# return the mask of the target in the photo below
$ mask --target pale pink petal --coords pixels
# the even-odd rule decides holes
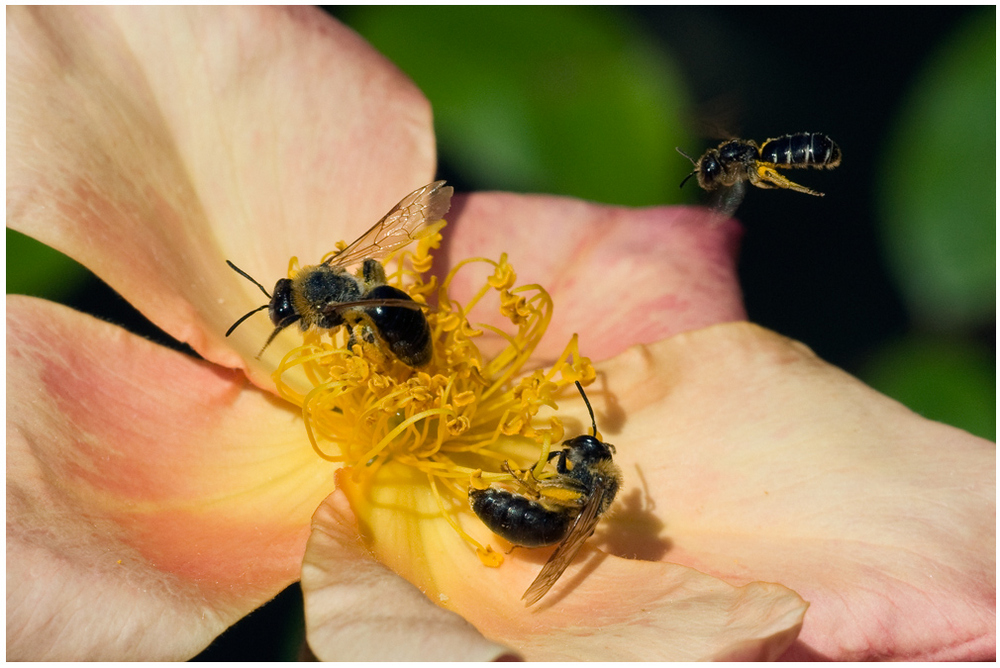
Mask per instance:
[[[734,324],[688,333],[648,347],[636,347],[601,367],[597,384],[588,389],[604,437],[615,445],[628,483],[618,512],[605,522],[607,548],[613,553],[683,563],[737,584],[760,580],[778,582],[799,592],[811,605],[798,641],[789,656],[853,660],[876,658],[917,659],[986,659],[995,653],[995,445],[959,430],[924,419],[814,356],[805,346],[749,324]],[[585,424],[585,411],[566,405]]]
[[[455,588],[447,603],[487,636],[516,648],[530,661],[637,661],[774,660],[792,643],[798,633],[808,606],[796,593],[774,583],[754,582],[739,588],[684,566],[618,558],[602,552],[586,550],[546,597],[531,608],[525,608],[520,597],[539,570],[548,551],[532,556],[510,556],[502,568],[463,572],[463,586]]]
[[[316,656],[326,661],[488,661],[511,656],[511,651],[503,646],[486,640],[473,626],[456,614],[435,605],[418,589],[375,560],[360,541],[357,523],[344,494],[335,491],[317,510],[302,569],[302,584],[305,601],[308,642]]]
[[[354,33],[313,8],[8,7],[7,36],[8,225],[63,251],[89,267],[160,327],[210,360],[235,367],[250,359],[256,383],[270,384],[261,369],[273,368],[282,351],[275,345],[267,367],[251,361],[272,329],[265,313],[253,317],[228,342],[222,335],[239,316],[267,300],[259,290],[224,265],[230,259],[270,289],[287,272],[289,258],[297,254],[305,264],[315,263],[340,240],[351,240],[373,224],[405,194],[433,179],[435,153],[429,104],[406,77]]]
[[[333,486],[333,466],[322,464],[305,440],[300,413],[247,383],[245,376],[169,351],[105,323],[38,299],[7,297],[7,658],[41,660],[186,659],[207,645],[215,635],[297,579],[311,514]]]
[[[581,353],[597,360],[610,358],[636,343],[651,343],[684,331],[746,318],[736,273],[736,257],[741,228],[734,220],[721,221],[700,208],[668,207],[637,209],[600,205],[563,197],[498,193],[480,193],[455,198],[440,257],[435,266],[446,268],[467,257],[482,256],[495,260],[505,251],[518,275],[518,285],[539,283],[552,295],[555,305],[552,322],[539,352],[542,357],[558,354],[574,332],[579,334]],[[454,286],[459,299],[480,287],[471,278],[472,272],[464,272]],[[477,312],[474,316],[490,322]]]
[[[776,584],[757,582],[739,588],[685,566],[619,558],[588,545],[544,599],[527,609],[520,598],[552,550],[514,550],[499,568],[487,568],[441,516],[423,475],[390,462],[381,468],[370,485],[359,486],[344,474],[337,479],[358,515],[364,544],[379,560],[417,586],[431,600],[466,619],[487,638],[515,649],[529,660],[652,660],[765,659],[779,656],[795,638],[807,605],[796,593]],[[455,516],[481,544],[496,540],[466,507]],[[626,499],[638,490],[639,479],[627,479]],[[378,607],[373,611],[355,607],[357,616],[385,614]],[[304,578],[303,585],[308,599],[310,582]]]

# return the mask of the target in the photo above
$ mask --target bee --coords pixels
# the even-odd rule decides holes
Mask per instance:
[[[321,329],[332,329],[346,324],[350,331],[348,348],[360,339],[388,349],[404,363],[412,367],[421,367],[429,362],[433,354],[429,325],[420,305],[401,289],[388,285],[384,267],[378,260],[410,243],[425,222],[440,220],[449,210],[453,187],[444,187],[445,181],[438,181],[417,189],[405,197],[376,224],[355,241],[317,265],[305,266],[292,278],[279,278],[271,294],[256,280],[227,259],[228,265],[259,288],[270,301],[244,315],[225,332],[227,337],[251,315],[266,309],[275,328],[257,355],[258,359],[281,331],[297,322],[303,332],[314,326]],[[354,275],[349,273],[346,268],[360,262],[361,266]]]
[[[515,492],[494,485],[484,489],[469,488],[469,499],[473,511],[490,530],[514,545],[532,548],[559,544],[521,599],[528,607],[543,597],[559,578],[594,531],[601,516],[607,512],[622,484],[622,472],[613,460],[614,446],[599,440],[593,410],[580,383],[575,382],[592,418],[593,435],[581,435],[564,442],[561,450],[549,453],[548,460],[556,459],[556,476],[538,480],[530,473],[526,476],[518,476],[505,461],[503,468],[514,477]]]
[[[698,185],[706,191],[715,191],[723,187],[731,189],[723,192],[717,208],[729,215],[735,210],[745,193],[745,182],[761,188],[782,188],[816,196],[825,195],[792,182],[778,172],[776,168],[803,168],[807,167],[833,169],[840,164],[842,155],[839,146],[827,136],[819,133],[797,133],[767,140],[761,147],[751,140],[733,139],[721,143],[717,148],[708,149],[697,161],[677,147],[679,152],[691,161],[695,168],[681,183],[681,187],[693,176],[697,176]]]

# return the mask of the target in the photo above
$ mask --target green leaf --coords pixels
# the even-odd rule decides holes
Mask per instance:
[[[974,14],[935,54],[913,88],[881,161],[882,184],[880,205],[884,222],[884,245],[893,272],[917,321],[940,330],[957,330],[983,324],[995,316],[996,234],[996,89],[995,8]]]
[[[861,377],[874,388],[899,401],[925,417],[956,426],[972,433],[992,440],[996,439],[996,388],[995,355],[962,341],[911,336],[899,342],[882,348],[862,371]]]
[[[92,276],[91,272],[77,262],[57,251],[23,234],[8,228],[6,233],[7,253],[7,274],[6,293],[11,294],[22,294],[35,296],[66,304],[88,281]]]
[[[433,103],[440,156],[476,188],[557,193],[617,204],[649,205],[682,198],[678,185],[691,166],[674,151],[676,145],[692,145],[681,123],[689,98],[674,63],[619,12],[611,8],[486,6],[482,7],[357,7],[339,11],[341,17],[409,75]]]

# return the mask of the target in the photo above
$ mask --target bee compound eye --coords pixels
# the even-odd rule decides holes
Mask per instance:
[[[292,300],[292,281],[286,278],[280,280],[276,283],[271,302],[269,306],[269,317],[273,324],[277,326],[284,322],[291,316],[295,314],[295,310]]]
[[[713,155],[706,155],[702,161],[699,170],[707,180],[711,180],[720,175],[722,171],[722,167],[718,159]]]

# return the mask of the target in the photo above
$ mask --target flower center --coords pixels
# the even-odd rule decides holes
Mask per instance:
[[[477,542],[460,528],[454,513],[467,511],[468,486],[473,478],[481,484],[511,480],[511,473],[501,472],[505,461],[519,468],[540,467],[548,460],[549,445],[563,440],[563,424],[556,415],[539,416],[542,407],[557,410],[556,394],[576,380],[588,385],[596,376],[589,359],[579,354],[575,335],[551,368],[522,373],[552,318],[552,299],[540,285],[515,286],[516,273],[503,254],[498,261],[475,257],[458,263],[438,285],[435,277],[425,278],[432,266],[431,250],[440,246],[442,221],[432,226],[413,251],[404,250],[389,259],[397,268],[386,276],[388,284],[406,291],[418,304],[427,305],[429,297],[436,297],[436,304],[425,310],[434,353],[426,365],[415,370],[387,352],[379,341],[350,335],[343,326],[334,330],[311,330],[304,335],[304,344],[286,355],[273,376],[281,396],[302,408],[308,437],[318,456],[350,467],[355,480],[369,479],[388,461],[418,470],[425,478],[445,520],[476,550],[485,565],[499,566],[503,556]],[[453,283],[478,269],[484,276],[480,289],[463,305],[449,295]],[[303,396],[281,378],[292,367],[302,367],[313,388]],[[491,317],[496,324],[470,324],[470,314],[493,300],[501,318]]]

